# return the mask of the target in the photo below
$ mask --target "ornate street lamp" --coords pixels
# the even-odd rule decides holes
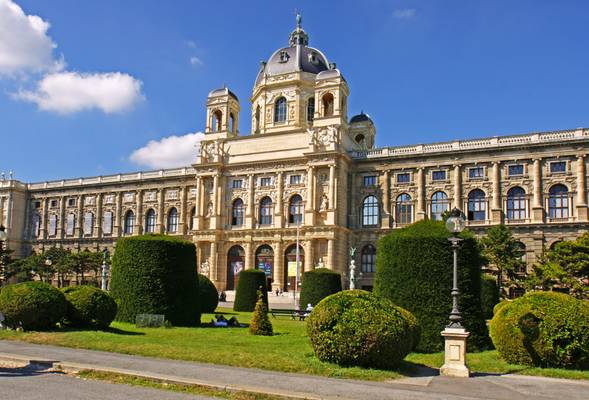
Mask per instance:
[[[465,359],[466,351],[466,341],[469,335],[461,324],[462,318],[459,309],[458,301],[460,293],[458,287],[458,250],[462,239],[457,236],[464,230],[466,223],[466,219],[464,213],[456,207],[450,213],[449,217],[446,222],[446,228],[453,234],[449,239],[453,252],[453,285],[451,293],[452,297],[452,310],[449,317],[450,322],[441,333],[445,340],[445,363],[440,369],[440,374],[443,375],[457,377],[469,377],[469,371],[466,365]]]
[[[8,235],[6,231],[6,228],[2,225],[0,225],[0,285],[4,285],[5,281],[5,261],[4,263],[5,258],[3,254],[4,252],[4,244],[8,239]]]
[[[109,270],[108,261],[109,256],[109,252],[107,248],[106,247],[103,251],[102,275],[101,289],[105,291],[106,291],[108,287],[107,280]]]

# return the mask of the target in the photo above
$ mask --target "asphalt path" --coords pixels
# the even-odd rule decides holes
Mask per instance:
[[[56,373],[38,372],[25,369],[12,369],[0,368],[0,399],[23,400],[56,400],[60,399],[75,400],[138,400],[197,400],[216,399],[211,397],[197,396],[156,389],[97,381],[78,378]]]

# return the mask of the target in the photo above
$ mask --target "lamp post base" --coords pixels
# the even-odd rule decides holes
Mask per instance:
[[[450,328],[446,327],[441,333],[445,341],[445,360],[444,364],[440,369],[440,375],[444,376],[468,378],[470,374],[465,360],[466,350],[466,341],[469,335],[464,328]]]

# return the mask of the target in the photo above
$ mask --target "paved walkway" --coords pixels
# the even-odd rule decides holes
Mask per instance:
[[[508,400],[531,399],[548,399],[587,400],[589,396],[589,382],[506,375],[502,376],[490,375],[479,376],[469,379],[464,379],[430,376],[382,382],[372,382],[330,378],[299,374],[277,372],[200,363],[151,358],[104,352],[38,345],[21,342],[0,340],[0,360],[20,359],[33,360],[37,359],[61,361],[61,368],[74,370],[91,368],[173,381],[271,394],[296,398],[319,399],[368,399],[372,400],[389,399],[407,400],[440,399],[495,399]]]

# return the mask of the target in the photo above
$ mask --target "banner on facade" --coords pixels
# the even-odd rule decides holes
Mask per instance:
[[[289,261],[288,264],[288,276],[291,277],[296,277],[297,275],[297,262],[295,261]],[[299,264],[300,266],[300,261]]]

